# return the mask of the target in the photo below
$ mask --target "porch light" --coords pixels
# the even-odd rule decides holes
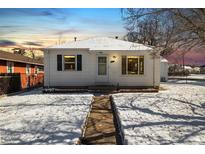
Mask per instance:
[[[114,63],[116,60],[116,56],[112,56],[112,61],[111,59],[110,63]]]

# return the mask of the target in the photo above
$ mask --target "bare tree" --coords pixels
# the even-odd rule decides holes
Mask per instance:
[[[13,48],[12,50],[14,54],[25,55],[26,54],[25,49],[21,48]]]
[[[180,56],[182,56],[183,66],[184,71],[184,58],[187,52],[189,52],[192,48],[197,47],[201,47],[199,46],[205,47],[205,8],[198,9],[192,8],[188,9],[122,9],[122,16],[126,26],[125,27],[128,31],[126,37],[129,41],[137,42],[153,46],[158,49],[162,55],[168,55],[174,52],[180,52]]]
[[[161,47],[162,51],[161,52],[162,55],[166,55],[179,48],[187,51],[191,49],[196,46],[205,46],[205,9],[195,9],[192,8],[188,9],[122,9],[122,16],[126,26],[125,27],[128,31],[127,35],[127,39],[131,41],[138,41],[138,42],[157,47]]]
[[[34,59],[36,58],[35,54],[35,50],[31,48],[30,47],[29,51],[31,55],[31,58]]]

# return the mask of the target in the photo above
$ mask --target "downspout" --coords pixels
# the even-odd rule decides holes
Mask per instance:
[[[155,55],[153,55],[153,87],[155,87]]]
[[[46,50],[46,52],[48,56],[47,55],[48,61],[48,67],[47,65],[48,69],[48,79],[47,77],[48,81],[48,88],[50,88],[50,55],[48,50]]]
[[[49,60],[49,82],[48,86],[50,89],[50,52],[48,50]]]

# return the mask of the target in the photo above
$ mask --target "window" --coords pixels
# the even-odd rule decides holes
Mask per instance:
[[[7,73],[13,73],[13,62],[7,62]]]
[[[107,58],[105,57],[98,57],[98,75],[106,75],[107,73]]]
[[[26,64],[26,74],[30,74],[30,65],[28,64]]]
[[[128,56],[128,74],[132,74],[130,75],[134,74],[138,74],[139,70],[138,71],[138,67],[139,69],[138,62],[139,64],[138,59],[139,61],[138,57],[134,56],[130,56],[129,58]]]
[[[124,75],[128,74],[129,75],[143,75],[144,73],[144,56],[122,56],[122,74]]]
[[[74,56],[64,56],[64,70],[75,70],[76,68],[76,57]]]
[[[44,69],[43,66],[38,66],[38,73],[43,73]]]
[[[39,67],[35,66],[35,74],[38,74],[38,68]]]

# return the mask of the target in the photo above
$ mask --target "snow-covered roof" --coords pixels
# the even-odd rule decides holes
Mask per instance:
[[[48,49],[52,49],[53,48],[57,49],[70,48],[79,49],[83,48],[83,49],[87,48],[90,50],[152,50],[152,48],[144,45],[142,44],[130,42],[122,40],[106,37],[93,37],[95,38],[91,38],[84,40],[80,40],[69,42],[62,44],[49,47]]]
[[[190,66],[184,66],[184,69],[188,70],[192,70],[192,67]]]
[[[168,60],[162,57],[160,57],[160,61],[166,63],[168,63]]]

